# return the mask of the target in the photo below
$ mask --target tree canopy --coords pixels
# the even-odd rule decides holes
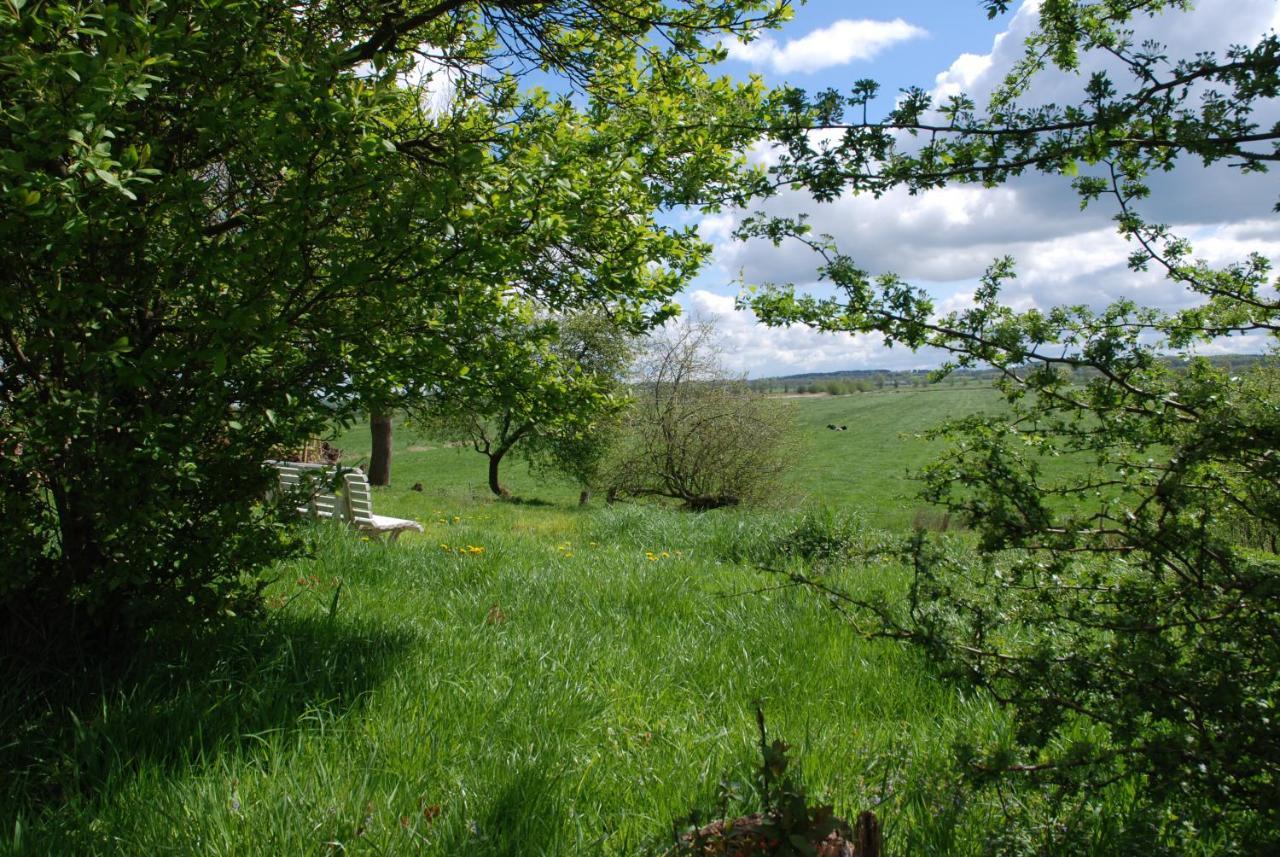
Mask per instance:
[[[463,438],[488,459],[488,484],[493,494],[505,498],[511,495],[500,479],[500,465],[509,453],[516,453],[547,470],[566,475],[588,487],[594,480],[594,471],[603,452],[604,428],[627,403],[624,381],[631,357],[631,335],[603,312],[539,318],[533,306],[527,306],[525,316],[516,318],[501,334],[486,339],[493,347],[477,370],[436,386],[409,409],[415,424],[452,439]]]
[[[1280,313],[1270,261],[1258,253],[1217,268],[1197,259],[1190,241],[1141,214],[1155,174],[1190,164],[1224,163],[1258,175],[1280,157],[1280,126],[1271,121],[1280,84],[1280,39],[1272,32],[1250,44],[1178,57],[1140,35],[1146,17],[1188,9],[1186,2],[1088,0],[1039,4],[1039,29],[1027,40],[1025,54],[984,106],[961,94],[936,104],[923,89],[908,89],[881,120],[870,116],[877,84],[859,80],[849,92],[781,93],[772,138],[781,150],[772,183],[808,189],[816,200],[903,188],[915,193],[959,182],[995,187],[1032,171],[1071,181],[1084,205],[1112,205],[1117,230],[1132,244],[1131,268],[1162,271],[1184,308],[1162,310],[1122,299],[1107,306],[1009,307],[1001,291],[1018,270],[1012,257],[993,260],[968,309],[942,315],[927,291],[890,272],[866,272],[849,250],[810,233],[803,219],[750,218],[740,235],[806,242],[821,256],[820,275],[837,289],[835,298],[812,297],[787,284],[767,286],[746,299],[769,324],[804,323],[820,330],[883,333],[890,342],[945,349],[949,368],[988,365],[1000,370],[1008,410],[954,422],[939,432],[953,440],[949,453],[926,472],[926,497],[963,515],[978,535],[979,550],[920,533],[903,550],[916,572],[908,597],[897,602],[848,592],[843,599],[866,632],[919,642],[953,673],[985,687],[1014,713],[1017,731],[1009,738],[963,748],[965,767],[980,779],[1015,773],[1053,783],[1085,813],[1095,791],[1118,781],[1137,783],[1146,841],[1176,841],[1206,828],[1244,851],[1275,847],[1280,730],[1269,713],[1280,693],[1280,640],[1275,609],[1280,562],[1266,534],[1280,530],[1280,425],[1274,365],[1235,375],[1196,358],[1197,349],[1246,333],[1265,336],[1274,358]],[[1049,67],[1081,76],[1081,99],[1056,105],[1035,100],[1033,82]],[[1054,458],[1088,463],[1080,468],[1054,467]],[[1186,368],[1171,368],[1169,354],[1186,358]],[[1074,368],[1090,371],[1083,384],[1070,377]],[[993,15],[1010,4],[987,2]]]
[[[661,225],[654,214],[664,206],[715,201],[752,179],[741,163],[742,123],[760,111],[760,88],[712,79],[702,68],[722,35],[749,33],[786,13],[765,0],[688,0],[617,5],[603,0],[450,0],[381,6],[214,1],[200,4],[12,3],[0,8],[0,247],[0,524],[12,558],[0,578],[0,604],[17,641],[136,629],[192,611],[207,618],[224,612],[251,572],[287,548],[276,513],[256,500],[271,478],[262,461],[359,408],[462,372],[509,315],[512,295],[555,309],[604,304],[638,324],[668,312],[668,300],[708,252],[691,230]],[[559,95],[524,82],[533,74],[561,81]]]

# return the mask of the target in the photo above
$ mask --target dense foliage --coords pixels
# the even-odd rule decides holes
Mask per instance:
[[[634,386],[634,400],[624,416],[619,439],[602,466],[602,480],[610,497],[664,497],[679,500],[689,509],[702,510],[761,501],[777,489],[779,478],[791,460],[790,413],[783,403],[755,392],[721,365],[715,343],[715,330],[710,324],[690,322],[665,330],[651,339],[648,351],[640,360],[638,382]]]
[[[765,288],[753,303],[771,323],[805,323],[823,330],[881,332],[894,342],[947,349],[954,367],[995,366],[1010,408],[1005,414],[957,420],[944,430],[954,450],[926,472],[926,497],[966,516],[981,541],[976,552],[921,534],[907,552],[917,573],[908,601],[896,605],[845,592],[871,632],[917,641],[955,673],[989,689],[1016,717],[1012,740],[964,750],[969,769],[982,777],[1017,772],[1054,783],[1087,805],[1099,785],[1129,778],[1150,814],[1150,841],[1211,831],[1229,849],[1265,851],[1276,846],[1280,781],[1280,564],[1271,535],[1280,530],[1280,410],[1274,366],[1234,374],[1194,358],[1197,348],[1231,335],[1262,335],[1274,355],[1280,312],[1269,261],[1258,254],[1216,269],[1194,258],[1190,243],[1140,213],[1153,174],[1193,160],[1259,173],[1280,157],[1280,126],[1268,124],[1280,86],[1280,39],[1272,32],[1252,44],[1176,58],[1128,29],[1155,13],[1176,14],[1187,2],[1044,2],[1024,57],[983,110],[963,95],[935,105],[924,90],[909,90],[881,123],[866,118],[876,84],[863,80],[849,94],[788,92],[780,102],[778,183],[798,183],[823,200],[849,191],[878,194],[899,186],[915,192],[962,181],[998,185],[1028,171],[1070,176],[1084,203],[1115,205],[1118,231],[1133,243],[1132,268],[1162,270],[1184,309],[1163,311],[1122,300],[1104,308],[1073,306],[1016,311],[1002,301],[1001,286],[1016,272],[1013,259],[996,260],[977,291],[973,308],[940,317],[927,293],[889,272],[874,277],[828,240],[809,235],[803,222],[755,217],[742,234],[806,241],[823,257],[822,275],[838,289],[838,297],[818,300],[786,287]],[[1078,104],[1043,104],[1028,95],[1037,73],[1049,67],[1087,75]],[[1048,464],[1060,456],[1092,465],[1057,474]],[[1176,371],[1160,356],[1171,352],[1186,362]],[[839,136],[811,134],[817,128],[842,130]]]
[[[624,380],[632,356],[631,335],[605,314],[584,313],[572,316],[537,318],[530,307],[527,315],[490,340],[498,344],[476,370],[437,385],[410,410],[417,426],[443,438],[464,440],[488,459],[488,485],[499,498],[511,495],[500,479],[501,462],[513,452],[549,471],[569,477],[588,489],[596,481],[598,469],[618,414],[627,402]]]
[[[782,14],[761,0],[612,3],[453,0],[375,6],[264,1],[175,4],[8,3],[0,10],[0,473],[0,537],[8,553],[0,578],[0,624],[13,639],[37,648],[52,639],[146,628],[162,619],[209,617],[228,608],[230,594],[252,590],[247,574],[289,547],[272,510],[254,502],[271,478],[261,462],[335,419],[464,372],[510,316],[511,294],[556,309],[599,303],[637,323],[665,312],[668,299],[707,254],[692,231],[658,224],[656,210],[732,194],[742,178],[739,123],[759,106],[757,88],[710,79],[702,69],[722,34],[751,32]],[[542,69],[565,81],[565,97],[520,87],[523,74]]]

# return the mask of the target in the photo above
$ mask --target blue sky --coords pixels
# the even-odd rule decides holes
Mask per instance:
[[[955,187],[914,197],[893,193],[880,200],[848,197],[820,207],[799,193],[785,192],[764,204],[764,211],[782,214],[809,213],[817,231],[830,234],[871,272],[894,271],[933,291],[943,308],[962,307],[986,264],[1008,251],[1019,261],[1019,279],[1006,298],[1020,307],[1073,303],[1103,304],[1123,295],[1151,305],[1174,307],[1186,298],[1158,278],[1134,276],[1124,265],[1130,248],[1113,233],[1110,211],[1101,206],[1082,212],[1066,180],[1035,175],[995,190]],[[721,70],[734,76],[761,75],[768,84],[788,83],[810,90],[847,87],[862,77],[880,81],[887,105],[899,89],[914,85],[944,93],[967,91],[981,102],[1016,57],[1035,20],[1036,0],[1026,0],[1008,13],[989,21],[979,0],[909,0],[865,2],[810,0],[783,29],[748,45],[733,45]],[[780,247],[731,241],[729,231],[748,211],[731,211],[707,217],[692,216],[716,250],[715,260],[680,296],[688,314],[712,319],[721,327],[727,365],[754,376],[862,368],[912,368],[936,365],[938,356],[887,348],[874,336],[820,336],[804,329],[773,330],[757,325],[751,315],[731,308],[741,282],[779,281],[812,284],[815,259],[798,245]],[[1243,179],[1225,167],[1206,171],[1194,165],[1161,178],[1146,214],[1181,227],[1196,239],[1198,255],[1220,264],[1255,250],[1280,260],[1280,227],[1271,209],[1280,193],[1274,174]],[[1175,57],[1203,48],[1222,50],[1234,42],[1251,42],[1280,23],[1280,5],[1273,0],[1200,0],[1194,13],[1171,13],[1137,25],[1138,33],[1169,44]],[[1081,78],[1054,71],[1044,77],[1030,97],[1065,102],[1078,90]],[[1267,104],[1270,122],[1280,117],[1280,109]],[[1235,350],[1261,350],[1261,343],[1250,343]]]

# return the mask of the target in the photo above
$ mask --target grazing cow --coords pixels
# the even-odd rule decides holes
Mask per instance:
[[[828,424],[827,427],[830,430],[837,430],[837,427],[833,424]]]
[[[847,425],[841,425],[839,428],[840,431],[847,431],[848,429]]]

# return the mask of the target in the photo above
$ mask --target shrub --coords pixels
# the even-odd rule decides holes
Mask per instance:
[[[787,404],[752,391],[744,381],[729,374],[719,362],[713,346],[714,330],[707,324],[687,324],[651,340],[651,348],[642,365],[642,381],[634,388],[634,403],[625,415],[621,440],[602,470],[608,494],[613,498],[657,496],[680,500],[688,509],[701,510],[758,502],[775,493],[792,453],[791,412]]]

